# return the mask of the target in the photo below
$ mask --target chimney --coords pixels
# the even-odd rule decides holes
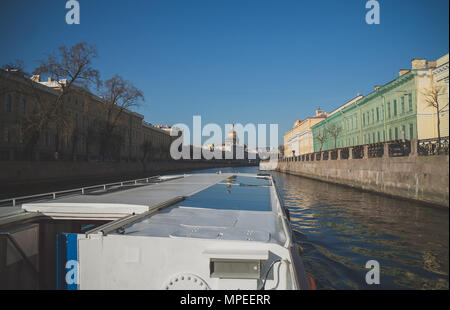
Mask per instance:
[[[40,75],[33,75],[31,78],[32,81],[39,83],[40,81]]]
[[[377,85],[373,88],[376,90],[377,90],[382,87],[379,85]]]
[[[399,72],[399,76],[401,76],[411,71],[408,69],[400,69]]]
[[[428,61],[428,68],[433,69],[437,67],[437,61]]]
[[[420,59],[412,59],[411,63],[412,65],[412,69],[426,69],[427,63],[426,59],[422,58]]]

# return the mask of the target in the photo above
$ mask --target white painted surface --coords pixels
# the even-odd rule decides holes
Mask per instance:
[[[293,282],[294,272],[289,253],[290,237],[274,187],[270,186],[271,211],[220,210],[188,207],[173,206],[127,226],[121,234],[113,233],[103,236],[96,234],[78,236],[78,251],[80,266],[80,289],[165,289],[170,288],[199,289],[199,283],[204,283],[200,288],[221,289],[260,289],[266,272],[273,261],[281,260],[281,263],[275,263],[267,279],[266,289],[295,289]],[[248,260],[261,260],[261,279],[224,279],[211,277],[210,260],[215,259]],[[207,185],[199,181],[198,177],[190,179],[204,189],[222,181],[230,175],[213,178],[202,176],[206,182],[215,181]],[[182,278],[190,274],[192,279]],[[200,282],[190,281],[197,278]]]

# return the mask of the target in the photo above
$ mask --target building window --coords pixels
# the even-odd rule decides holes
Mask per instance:
[[[401,98],[401,113],[404,114],[405,112],[405,99],[403,95]]]
[[[387,141],[386,140],[385,130],[383,128],[383,142]]]
[[[23,99],[21,101],[21,110],[24,115],[26,112],[26,101],[27,100]]]
[[[5,107],[5,111],[8,112],[12,112],[12,100],[11,95],[8,94],[6,97]]]
[[[412,111],[413,110],[412,97],[412,93],[409,93],[408,97],[409,103],[409,111]]]
[[[23,144],[24,140],[23,142],[23,134],[22,129],[23,128],[19,127],[18,132],[18,139],[20,144]]]
[[[402,125],[402,139],[406,139],[406,129],[405,125]]]
[[[8,128],[4,128],[4,140],[7,144],[9,141],[9,139],[10,137]]]
[[[398,127],[395,127],[395,140],[398,140]]]
[[[392,141],[392,130],[390,127],[389,132],[389,141]]]
[[[395,99],[393,102],[394,113],[394,117],[397,116],[397,102]]]
[[[390,102],[388,102],[387,105],[388,115],[388,119],[391,118],[391,109]]]
[[[411,140],[414,139],[414,127],[412,123],[410,123],[409,126],[409,130],[410,134],[409,136]]]
[[[374,123],[375,118],[374,114],[374,110],[372,108],[372,123]]]
[[[375,140],[375,132],[373,132],[372,135],[372,139],[373,143],[377,142]]]
[[[378,123],[380,119],[379,116],[379,109],[377,106],[376,111],[376,117]]]
[[[378,130],[377,135],[377,139],[378,137],[377,142],[380,142],[380,133]]]

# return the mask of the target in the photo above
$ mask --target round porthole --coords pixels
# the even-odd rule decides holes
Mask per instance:
[[[198,276],[191,274],[179,274],[172,277],[164,284],[163,289],[168,290],[208,290],[210,289],[206,282]]]

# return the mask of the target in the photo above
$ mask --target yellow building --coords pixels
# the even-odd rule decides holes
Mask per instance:
[[[318,109],[315,116],[310,117],[304,120],[296,120],[293,127],[290,131],[285,134],[284,139],[284,156],[287,157],[297,156],[314,152],[313,137],[311,127],[326,118],[328,116],[322,110]]]
[[[428,61],[428,67],[424,58],[422,64],[419,63],[419,69],[423,69],[417,80],[418,97],[417,104],[417,121],[418,139],[432,139],[438,137],[438,124],[437,109],[430,104],[432,102],[439,104],[440,137],[449,137],[449,131],[449,55],[448,53],[435,61]],[[421,61],[416,59],[416,62]]]

